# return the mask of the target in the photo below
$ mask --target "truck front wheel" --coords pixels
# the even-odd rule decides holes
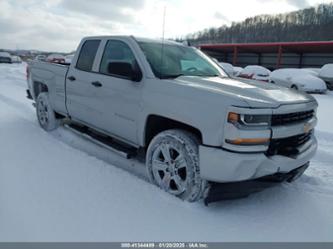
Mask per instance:
[[[49,102],[49,97],[47,92],[41,92],[38,96],[36,102],[36,109],[38,121],[40,125],[43,129],[47,131],[51,131],[55,129],[59,126],[60,122],[60,120],[56,119],[55,113]]]
[[[195,135],[189,132],[181,130],[168,130],[160,133],[153,138],[148,148],[146,158],[146,163],[148,174],[150,181],[166,191],[167,192],[189,202],[193,202],[199,200],[202,196],[206,185],[206,181],[202,180],[200,176],[199,157],[198,147],[199,142]]]

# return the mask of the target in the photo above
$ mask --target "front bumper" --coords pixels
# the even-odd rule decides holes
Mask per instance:
[[[208,181],[220,183],[236,182],[254,179],[278,173],[287,173],[307,163],[314,155],[317,149],[317,139],[313,136],[309,142],[310,146],[306,150],[294,157],[280,156],[282,155],[267,156],[263,153],[237,153],[228,151],[221,148],[202,146],[199,147],[200,166],[200,174],[202,178]]]
[[[271,175],[258,178],[253,180],[249,180],[240,182],[226,183],[222,183],[210,182],[209,187],[205,194],[204,199],[205,205],[222,200],[227,200],[246,197],[252,193],[258,192],[270,187],[272,187],[284,181],[290,182],[296,179],[303,174],[308,167],[310,163],[307,163],[287,173],[276,173]]]

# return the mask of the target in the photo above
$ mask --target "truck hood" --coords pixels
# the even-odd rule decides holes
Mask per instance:
[[[252,108],[276,108],[282,105],[289,104],[294,104],[315,101],[313,97],[310,95],[286,88],[280,87],[270,83],[260,82],[244,79],[239,79],[215,77],[207,77],[207,78],[192,76],[181,76],[174,80],[175,83],[185,85],[189,87],[197,88],[201,90],[215,93],[225,97],[236,98],[243,100]]]

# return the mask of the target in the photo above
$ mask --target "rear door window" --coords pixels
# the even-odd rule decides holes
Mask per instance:
[[[88,40],[82,45],[80,53],[76,66],[77,69],[85,71],[91,71],[93,66],[94,61],[100,42],[100,40]]]

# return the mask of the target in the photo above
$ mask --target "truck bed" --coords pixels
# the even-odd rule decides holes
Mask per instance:
[[[30,74],[30,78],[28,81],[29,88],[31,93],[33,94],[33,98],[38,97],[33,93],[35,92],[33,82],[38,82],[42,83],[44,82],[48,82],[49,89],[48,90],[50,94],[51,101],[54,105],[54,109],[61,113],[67,113],[65,102],[65,81],[69,67],[69,65],[58,64],[46,62],[37,61],[33,61],[28,64]]]

